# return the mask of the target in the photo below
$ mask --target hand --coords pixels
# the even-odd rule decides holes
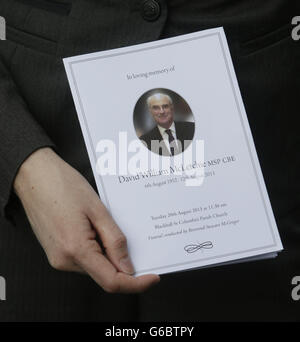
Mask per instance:
[[[126,238],[114,221],[100,200],[97,194],[83,176],[63,160],[50,148],[42,148],[31,155],[22,165],[16,177],[14,184],[15,191],[22,203],[30,223],[35,234],[45,251],[51,266],[58,270],[83,272],[88,274],[106,291],[112,293],[120,292],[127,293],[142,292],[160,280],[158,275],[148,275],[137,277],[133,277],[134,270],[128,254]],[[102,250],[96,239],[98,235],[106,251]]]

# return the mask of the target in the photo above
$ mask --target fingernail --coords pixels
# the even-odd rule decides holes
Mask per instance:
[[[127,257],[129,256],[125,257],[120,260],[120,264],[121,270],[125,273],[129,274],[133,274],[134,272],[134,268],[129,257]]]

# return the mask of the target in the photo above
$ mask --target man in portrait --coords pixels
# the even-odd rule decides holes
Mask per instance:
[[[157,93],[147,97],[147,103],[149,111],[153,118],[156,124],[154,128],[140,137],[151,151],[165,156],[169,156],[178,154],[184,151],[191,142],[194,135],[194,123],[190,122],[186,122],[174,121],[174,106],[172,98],[169,95],[161,93]]]

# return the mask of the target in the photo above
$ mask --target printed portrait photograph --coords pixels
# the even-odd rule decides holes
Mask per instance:
[[[135,105],[133,119],[135,130],[138,137],[151,152],[164,156],[173,156],[181,153],[185,151],[191,143],[194,137],[195,127],[195,123],[194,116],[190,107],[183,97],[171,89],[157,88],[148,91],[142,94]]]

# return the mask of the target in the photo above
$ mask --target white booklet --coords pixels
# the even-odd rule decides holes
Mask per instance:
[[[276,256],[282,246],[265,186],[223,28],[217,28],[143,44],[63,59],[100,197],[127,238],[129,250],[137,275],[152,273],[160,274],[219,264]]]

